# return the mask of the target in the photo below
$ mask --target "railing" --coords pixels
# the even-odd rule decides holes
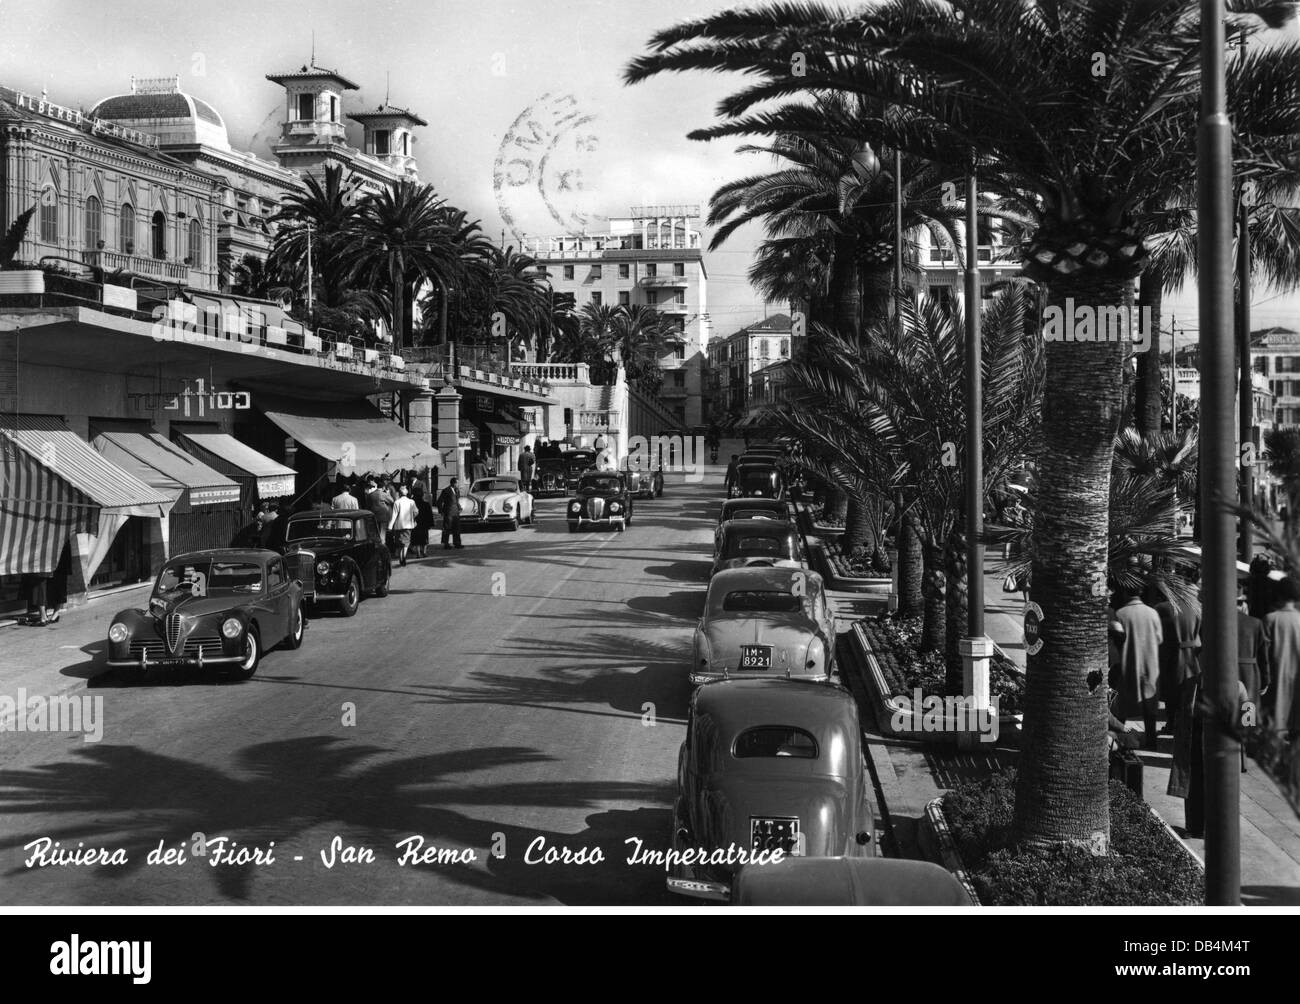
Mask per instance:
[[[561,363],[515,362],[510,364],[511,372],[525,379],[555,383],[569,383],[590,384],[589,364],[584,363]]]
[[[580,430],[591,430],[595,429],[614,430],[621,428],[622,418],[622,412],[617,410],[591,410],[579,409],[577,413],[577,423]]]
[[[688,286],[690,282],[689,278],[683,275],[674,275],[670,276],[646,276],[641,279],[641,285],[648,287],[665,287]]]
[[[139,274],[159,277],[184,283],[188,278],[189,266],[185,264],[113,251],[106,250],[81,250],[81,257],[84,263],[90,266],[102,268],[107,271],[122,270]]]
[[[520,368],[531,364],[509,362],[499,350],[482,346],[439,346],[413,347],[404,351],[406,362],[430,367],[427,377],[431,380],[468,380],[545,396],[550,392],[543,382],[547,377]]]

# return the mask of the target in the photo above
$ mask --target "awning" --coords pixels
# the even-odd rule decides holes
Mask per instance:
[[[56,567],[61,550],[73,533],[97,533],[100,515],[163,517],[173,501],[104,458],[55,416],[10,416],[0,421],[0,574],[49,573]]]
[[[474,422],[466,419],[460,419],[459,432],[461,436],[466,436],[473,441],[477,441],[479,437],[478,425]]]
[[[329,462],[338,464],[342,473],[403,469],[417,469],[439,465],[440,456],[426,435],[407,432],[367,402],[304,402],[258,397],[258,405],[267,417],[301,445]]]
[[[258,493],[261,499],[276,498],[292,495],[295,491],[296,471],[272,460],[252,449],[230,435],[222,433],[182,433],[182,445],[193,447],[199,459],[230,477],[251,476],[256,479]]]
[[[486,426],[492,434],[496,446],[517,446],[521,440],[521,435],[517,426],[503,423],[487,422]]]
[[[105,456],[137,477],[175,500],[182,508],[240,502],[240,490],[238,483],[214,470],[168,441],[158,433],[121,432],[109,431],[95,437],[94,446]]]

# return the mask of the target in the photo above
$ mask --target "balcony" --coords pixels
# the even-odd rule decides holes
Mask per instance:
[[[617,410],[597,410],[579,409],[576,413],[576,423],[575,432],[597,433],[595,432],[616,433],[621,430],[622,420],[622,412]]]
[[[685,302],[671,301],[666,302],[652,303],[647,305],[661,314],[670,314],[674,315],[687,313],[689,307]]]
[[[160,279],[164,281],[185,284],[189,278],[189,266],[183,263],[106,250],[82,250],[81,259],[86,265],[102,269],[109,272],[118,270]]]
[[[511,362],[510,367],[512,374],[533,382],[590,384],[589,366],[585,363],[519,362]]]
[[[453,346],[414,347],[405,350],[407,361],[423,367],[427,379],[436,384],[449,380],[458,385],[476,385],[485,390],[497,390],[539,400],[549,399],[550,391],[545,380],[533,373],[517,371],[516,367],[524,364],[510,363],[499,350],[480,346]]]
[[[690,279],[684,275],[680,276],[645,276],[640,280],[642,285],[648,288],[669,287],[687,287],[690,283]]]

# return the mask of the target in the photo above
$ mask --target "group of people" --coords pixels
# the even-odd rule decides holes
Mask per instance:
[[[339,492],[329,501],[334,508],[349,509],[367,509],[373,513],[379,526],[387,530],[387,546],[398,559],[399,566],[405,567],[408,557],[427,558],[430,531],[435,525],[435,505],[428,500],[423,483],[415,478],[407,479],[401,476],[369,475],[356,481],[359,487],[350,486],[340,478],[336,483]],[[453,476],[437,498],[436,509],[441,519],[443,548],[448,549],[464,547],[460,537],[458,479]]]
[[[1202,700],[1202,612],[1198,599],[1199,569],[1187,573],[1187,598],[1177,603],[1165,597],[1152,585],[1143,590],[1126,587],[1117,592],[1110,613],[1110,676],[1111,698],[1108,738],[1113,748],[1156,750],[1158,707],[1163,703],[1174,746],[1168,794],[1185,798],[1186,829],[1191,837],[1204,834],[1203,742],[1205,705]],[[1296,694],[1300,674],[1300,584],[1288,577],[1274,583],[1269,577],[1267,559],[1256,559],[1250,582],[1238,595],[1238,713],[1232,727],[1237,733],[1252,724],[1275,731],[1289,743],[1300,739],[1300,699]],[[1142,718],[1144,730],[1140,740],[1128,720]]]

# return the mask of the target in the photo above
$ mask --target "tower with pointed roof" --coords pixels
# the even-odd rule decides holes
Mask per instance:
[[[414,138],[413,131],[414,126],[426,126],[428,122],[409,110],[392,105],[386,101],[375,110],[351,113],[348,117],[362,125],[364,129],[363,152],[381,161],[400,174],[412,180],[418,180],[418,168],[413,151]]]

